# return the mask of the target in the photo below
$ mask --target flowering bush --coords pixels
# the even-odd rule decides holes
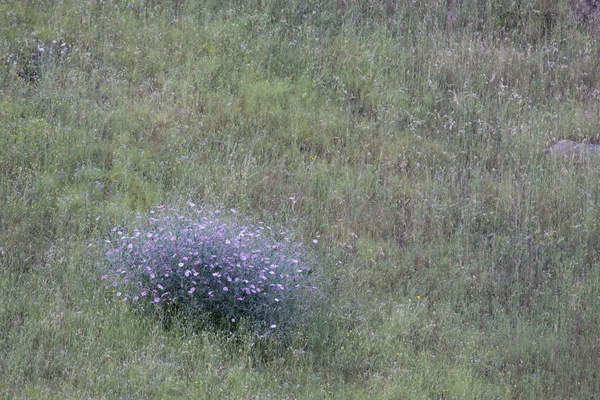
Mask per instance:
[[[114,227],[110,248],[107,252],[108,267],[102,279],[108,280],[107,288],[111,288],[122,300],[170,313],[181,312],[198,317],[208,315],[218,323],[237,324],[243,319],[262,331],[280,332],[300,323],[317,289],[308,281],[310,270],[301,258],[301,244],[284,237],[279,241],[275,240],[270,229],[260,222],[255,228],[240,223],[234,210],[227,216],[218,211],[210,212],[203,209],[196,209],[193,203],[188,202],[189,210],[182,212],[161,205],[142,221],[141,227],[128,234]]]

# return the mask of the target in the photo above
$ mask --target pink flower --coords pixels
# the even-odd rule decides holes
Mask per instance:
[[[156,303],[160,302],[160,298],[159,297],[155,297],[154,299],[154,303]]]
[[[190,294],[194,293],[196,289],[197,288],[192,287],[188,292]]]
[[[223,291],[227,291],[225,292],[229,291],[229,289],[226,285],[224,288],[223,286]]]

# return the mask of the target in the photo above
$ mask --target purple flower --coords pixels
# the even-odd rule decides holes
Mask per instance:
[[[271,312],[270,308],[286,308],[290,290],[299,290],[308,293],[310,288],[301,272],[308,268],[302,261],[303,256],[298,245],[281,231],[281,242],[272,240],[271,229],[262,223],[254,226],[245,226],[238,224],[233,215],[237,210],[208,212],[188,200],[184,212],[164,205],[155,208],[153,214],[147,214],[144,227],[136,230],[122,232],[115,228],[115,239],[107,244],[112,248],[106,253],[111,269],[100,280],[107,280],[108,290],[113,290],[122,301],[138,301],[155,304],[161,302],[165,304],[193,308],[205,307],[210,312],[222,312],[229,316],[231,323],[237,323],[237,312],[241,310],[267,328],[280,330],[287,321],[287,313]]]

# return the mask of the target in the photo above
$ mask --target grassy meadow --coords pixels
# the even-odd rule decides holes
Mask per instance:
[[[0,399],[594,399],[600,391],[600,165],[596,160],[562,161],[544,157],[544,149],[559,139],[600,142],[600,38],[597,27],[576,21],[568,0],[479,1],[297,0],[3,0],[0,6]],[[314,322],[284,342],[262,340],[243,330],[232,334],[182,325],[167,329],[156,317],[138,314],[104,287],[99,270],[105,260],[105,241],[114,226],[134,226],[136,217],[161,204],[180,206],[188,201],[237,213],[303,237],[315,275],[327,283],[326,306],[315,311]]]

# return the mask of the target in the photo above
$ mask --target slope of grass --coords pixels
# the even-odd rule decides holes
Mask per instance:
[[[600,123],[599,43],[593,27],[576,24],[567,1],[433,1],[395,2],[383,0],[336,2],[282,0],[220,1],[36,1],[13,0],[0,3],[0,134],[0,354],[0,398],[440,398],[594,398],[598,392],[600,292],[599,228],[600,174],[596,160],[568,163],[544,158],[544,147],[559,139],[597,142]],[[328,311],[313,326],[282,344],[257,340],[250,335],[163,328],[158,320],[136,314],[104,288],[97,271],[103,259],[102,244],[113,225],[126,225],[157,204],[181,204],[187,200],[235,210],[248,217],[293,230],[318,255],[313,270],[332,282]]]

